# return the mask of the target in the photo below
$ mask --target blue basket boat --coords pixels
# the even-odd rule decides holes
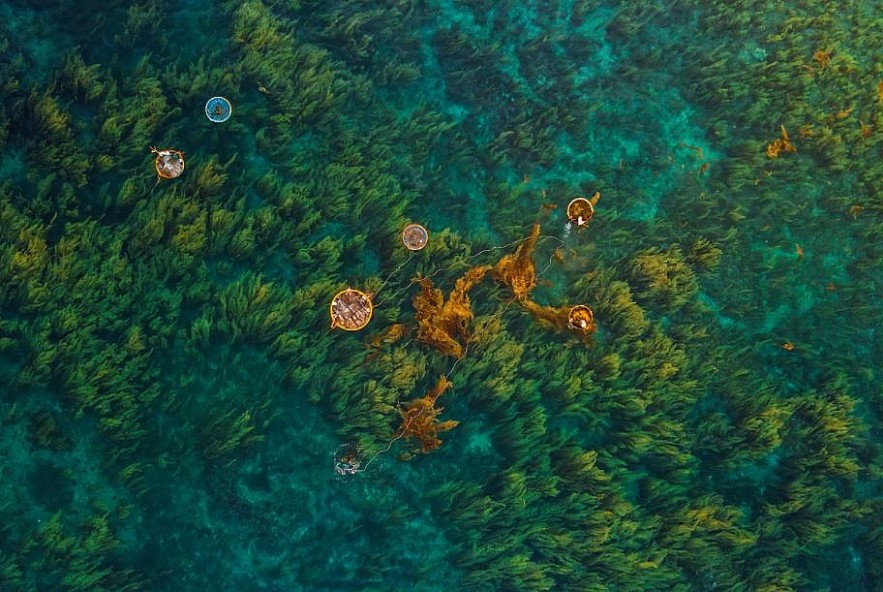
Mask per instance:
[[[227,121],[230,117],[232,113],[232,106],[229,100],[224,97],[217,96],[211,98],[206,102],[205,109],[205,113],[209,120],[215,123],[221,123]]]

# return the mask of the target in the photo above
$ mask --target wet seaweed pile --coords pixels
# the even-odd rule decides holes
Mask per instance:
[[[110,2],[92,11],[66,0],[38,8],[14,0],[0,6],[0,504],[0,590],[239,590],[876,590],[883,585],[883,509],[881,505],[881,234],[883,230],[883,28],[870,3],[835,9],[818,3],[638,2],[334,2],[254,0],[175,7],[159,0]],[[374,298],[374,319],[360,333],[329,329],[329,301],[348,286]],[[157,180],[150,146],[183,151],[187,167],[178,179]],[[596,216],[584,230],[568,225],[563,211],[571,198],[597,192]],[[559,321],[571,305],[591,306],[598,331],[586,336]],[[427,248],[412,253],[402,246],[401,230],[412,221],[429,229]],[[204,102],[215,95],[230,98],[233,116],[219,125],[205,118]],[[351,475],[333,470],[343,452],[364,468]]]

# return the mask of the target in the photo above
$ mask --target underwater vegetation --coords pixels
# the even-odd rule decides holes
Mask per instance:
[[[0,35],[0,453],[0,590],[572,590],[876,590],[883,587],[881,320],[883,209],[883,30],[872,4],[669,2],[448,3],[263,0],[193,5],[173,15],[157,0],[104,3],[100,15],[64,0],[37,11],[20,3],[2,4]],[[328,303],[347,287],[370,294],[374,316],[360,333],[331,329]],[[151,149],[180,151],[187,165],[175,178],[158,178]],[[593,196],[591,224],[570,224],[566,207],[576,196]],[[214,95],[230,98],[233,115],[221,124],[208,121],[203,106]],[[429,231],[425,249],[410,252],[402,243],[402,228],[416,221]]]

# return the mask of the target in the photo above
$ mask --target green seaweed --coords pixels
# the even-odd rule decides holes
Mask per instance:
[[[29,466],[58,466],[78,500],[54,514],[0,491],[5,516],[0,554],[0,588],[82,590],[185,589],[187,573],[205,571],[203,584],[241,589],[255,582],[328,588],[327,566],[366,589],[667,589],[795,590],[866,586],[883,582],[879,431],[879,273],[882,95],[875,53],[882,38],[867,7],[679,1],[665,7],[645,1],[615,7],[587,1],[534,11],[511,3],[451,3],[435,11],[403,0],[378,9],[352,2],[250,2],[212,6],[217,41],[196,56],[180,34],[206,35],[189,20],[206,18],[199,5],[173,16],[155,1],[110,7],[75,51],[50,38],[51,73],[28,67],[40,58],[13,27],[0,34],[0,147],[4,152],[0,203],[0,402],[10,458],[7,477],[14,486],[38,481]],[[412,299],[429,280],[447,294],[466,270],[495,265],[538,215],[543,224],[525,293],[541,307],[580,302],[592,308],[599,331],[590,342],[541,325],[511,301],[511,289],[484,282],[470,290],[468,322],[453,358],[424,347]],[[459,424],[433,454],[399,465],[408,410],[439,375],[451,378],[444,419]],[[371,292],[376,314],[362,334],[331,331],[327,303],[345,286]],[[243,571],[184,558],[220,539],[230,543],[218,553],[253,557],[235,541],[252,540],[262,561]],[[589,228],[565,230],[563,210],[572,196],[605,193]],[[186,151],[187,167],[181,179],[156,181],[149,145]],[[216,126],[201,116],[205,97],[230,96],[235,117]],[[430,229],[427,248],[411,253],[401,245],[401,229],[412,220]],[[363,464],[354,474],[332,473],[335,449],[349,441]],[[59,22],[79,22],[69,2],[45,9]],[[157,545],[156,567],[142,577],[132,568]],[[769,148],[786,137],[795,150]]]

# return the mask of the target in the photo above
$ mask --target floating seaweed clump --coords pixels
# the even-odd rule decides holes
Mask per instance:
[[[533,261],[533,254],[540,232],[540,224],[534,224],[530,235],[519,244],[514,253],[508,254],[501,258],[493,268],[492,275],[510,288],[515,298],[519,301],[527,300],[531,291],[536,287],[536,267]]]
[[[794,153],[797,151],[784,125],[780,126],[781,132],[781,136],[768,144],[766,152],[768,157],[771,159],[777,158],[782,152],[789,153]]]
[[[526,310],[538,321],[560,331],[570,331],[585,336],[591,335],[597,328],[594,318],[594,314],[590,308],[584,305],[553,307],[539,305],[531,301],[526,301],[522,303]]]
[[[394,438],[416,439],[420,445],[420,452],[428,453],[440,446],[442,442],[438,434],[451,430],[459,424],[457,420],[438,421],[438,417],[445,408],[436,406],[437,399],[452,385],[446,377],[442,376],[433,387],[423,397],[410,401],[399,408],[402,424],[396,432]]]
[[[441,290],[434,288],[429,277],[418,280],[421,290],[414,298],[415,317],[418,327],[417,339],[437,349],[444,354],[458,358],[462,357],[471,334],[470,323],[474,316],[470,306],[469,290],[482,281],[491,266],[480,266],[469,270],[461,277],[456,280],[454,287],[446,300]]]

